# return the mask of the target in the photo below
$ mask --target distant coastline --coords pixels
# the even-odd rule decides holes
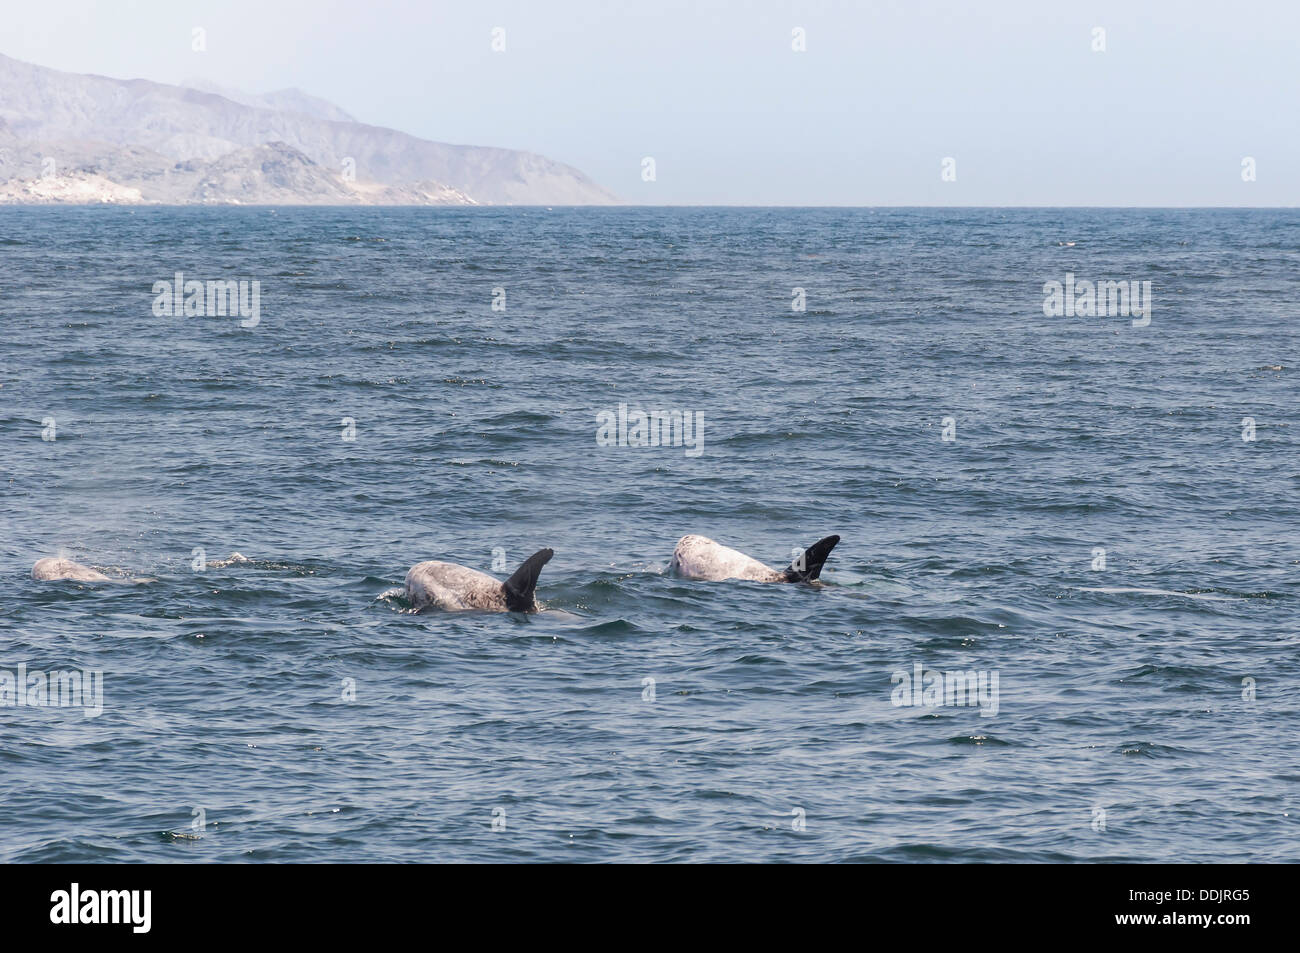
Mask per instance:
[[[231,205],[616,205],[618,198],[574,168],[531,152],[431,142],[395,130],[359,123],[337,106],[293,89],[257,97],[237,92],[61,72],[0,55],[0,204]]]

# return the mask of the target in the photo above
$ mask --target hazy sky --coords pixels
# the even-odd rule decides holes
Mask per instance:
[[[640,2],[459,0],[283,0],[32,0],[4,0],[0,52],[62,70],[173,82],[199,78],[256,92],[294,86],[331,100],[361,119],[436,140],[524,148],[573,164],[632,203],[866,205],[1297,205],[1300,181],[1300,2],[992,0],[887,0],[778,2],[770,0],[644,0]],[[191,50],[192,28],[206,29],[206,53]],[[1257,182],[1242,181],[1242,159],[1256,160]],[[943,158],[956,159],[956,181],[941,181]],[[642,158],[655,158],[656,181],[642,181]],[[493,27],[505,28],[505,52],[491,50]],[[806,52],[792,51],[793,28],[806,30]],[[1093,52],[1095,27],[1105,29],[1105,52]]]

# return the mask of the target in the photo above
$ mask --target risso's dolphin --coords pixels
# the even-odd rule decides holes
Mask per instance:
[[[686,535],[677,542],[669,570],[685,578],[712,581],[740,579],[762,582],[812,582],[817,580],[827,558],[840,539],[838,535],[827,536],[809,547],[784,570],[775,570],[743,553],[701,535]]]
[[[47,557],[37,561],[32,570],[32,579],[42,581],[112,582],[111,578],[93,569],[62,557]]]
[[[451,611],[471,610],[530,612],[540,609],[534,594],[540,570],[553,557],[553,550],[546,548],[538,551],[523,562],[509,579],[503,583],[488,574],[456,564],[438,561],[421,562],[410,569],[405,579],[405,596],[418,612],[432,607]]]

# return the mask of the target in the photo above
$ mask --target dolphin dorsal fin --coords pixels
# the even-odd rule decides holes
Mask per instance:
[[[784,572],[788,582],[809,582],[817,580],[830,553],[840,540],[839,535],[831,535],[820,540],[807,548]]]
[[[553,550],[546,548],[538,551],[526,559],[503,585],[507,610],[525,612],[533,610],[535,604],[534,593],[540,571],[554,555]]]

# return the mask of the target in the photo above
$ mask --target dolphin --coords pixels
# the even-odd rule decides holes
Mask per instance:
[[[810,546],[784,570],[775,570],[745,554],[701,535],[688,535],[681,538],[676,545],[669,570],[685,578],[712,581],[731,579],[742,579],[763,582],[813,582],[817,580],[827,558],[840,539],[838,535],[828,536]]]
[[[530,612],[540,610],[534,595],[538,576],[542,568],[555,554],[547,547],[528,557],[504,583],[485,573],[457,564],[439,561],[420,562],[408,571],[405,581],[405,596],[418,612],[433,607],[451,611],[475,609],[491,611]]]
[[[62,557],[47,557],[37,561],[32,570],[32,579],[42,581],[112,582],[111,578],[93,569]]]

